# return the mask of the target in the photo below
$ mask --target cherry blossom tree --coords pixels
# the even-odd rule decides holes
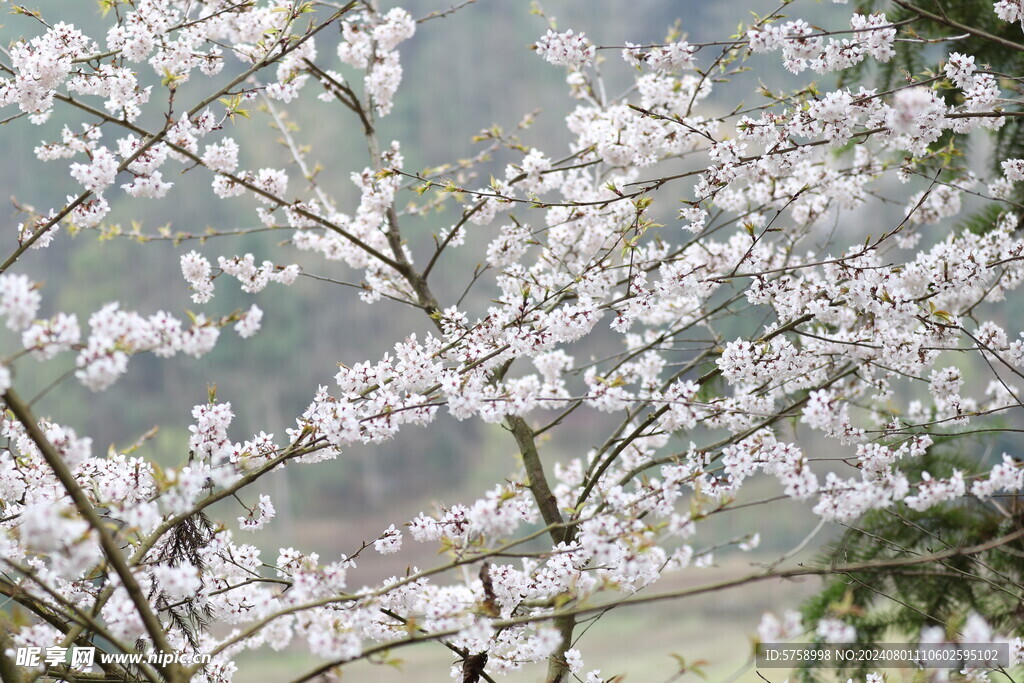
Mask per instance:
[[[560,149],[527,149],[497,134],[476,158],[414,172],[402,157],[417,141],[380,139],[377,125],[401,95],[403,42],[454,11],[474,11],[473,0],[422,14],[370,0],[103,0],[105,31],[90,35],[56,17],[8,3],[26,36],[2,52],[0,89],[7,134],[32,135],[58,110],[77,119],[35,150],[44,172],[76,181],[79,191],[27,216],[0,268],[0,315],[21,346],[6,349],[0,369],[6,447],[0,456],[0,592],[27,617],[0,628],[2,679],[229,681],[246,650],[303,646],[323,662],[294,680],[327,679],[352,662],[427,642],[454,652],[456,681],[487,681],[537,662],[551,682],[607,678],[589,666],[580,620],[600,612],[789,577],[858,575],[1021,551],[1024,532],[1016,500],[1024,475],[1015,453],[942,472],[927,465],[938,440],[1012,432],[1024,362],[1024,336],[1008,303],[1024,279],[1024,242],[1017,231],[1024,158],[998,158],[995,173],[972,171],[966,140],[1019,119],[1022,74],[1000,72],[957,48],[966,36],[1023,52],[1024,4],[1019,0],[977,3],[1017,37],[1005,40],[942,15],[941,4],[892,0],[906,18],[890,20],[885,2],[862,14],[833,0],[824,29],[800,18],[803,0],[786,0],[726,38],[673,35],[663,44],[594,45],[583,28],[537,30],[536,69],[565,70],[568,96],[575,101]],[[158,468],[145,448],[95,454],[90,437],[35,413],[18,384],[38,364],[74,360],[67,380],[112,393],[135,355],[202,357],[219,344],[244,344],[265,325],[259,305],[225,315],[126,310],[113,301],[83,321],[62,311],[41,318],[51,294],[23,265],[25,254],[81,232],[102,232],[112,197],[129,197],[142,213],[148,200],[174,195],[175,169],[206,173],[212,194],[287,237],[273,261],[231,251],[228,228],[215,257],[181,246],[181,307],[210,311],[220,288],[254,293],[295,283],[308,263],[341,262],[366,306],[410,305],[430,321],[430,333],[386,341],[387,352],[329,374],[287,433],[239,436],[230,429],[246,398],[217,396],[193,408],[186,456],[172,468]],[[503,425],[522,465],[474,500],[399,520],[347,556],[327,558],[294,547],[267,554],[253,541],[276,517],[270,495],[245,496],[255,483],[279,468],[323,468],[358,445],[383,443],[401,430],[434,429],[443,416]],[[738,579],[715,576],[715,555],[750,551],[758,537],[715,538],[702,522],[735,508],[745,481],[772,478],[778,497],[803,501],[823,525],[849,524],[876,510],[925,510],[968,498],[993,513],[992,535],[975,543],[818,566],[791,563],[792,552]],[[304,91],[314,91],[324,112],[347,114],[367,149],[362,171],[351,175],[360,200],[345,207],[317,177],[304,146],[280,122]],[[854,641],[857,628],[834,609],[809,622],[787,612],[750,625],[762,640]],[[441,547],[438,564],[357,587],[346,578],[362,553],[400,554],[411,543]],[[291,155],[275,167],[245,168],[235,130],[257,115],[277,121]],[[89,648],[106,653],[155,653],[151,659],[17,662],[25,648]],[[746,70],[787,72],[805,84],[789,92],[730,91],[731,79]],[[997,633],[976,614],[969,630],[910,634],[911,638],[1004,638],[1021,658],[1020,632]],[[869,80],[900,48],[924,66],[880,90]],[[554,430],[575,432],[582,447],[569,462],[551,462],[543,437]],[[455,218],[425,250],[409,236],[431,232],[437,208],[453,205]],[[680,571],[706,575],[694,588],[658,590],[660,578]],[[980,230],[957,227],[954,219],[978,206],[990,207]],[[460,181],[495,158],[505,167],[486,182]],[[488,245],[480,266],[460,254],[477,237]],[[438,293],[440,277],[475,295],[446,299]],[[612,95],[604,76],[613,73],[632,79],[624,93]],[[237,514],[215,519],[210,507],[235,500]],[[985,581],[1005,580],[998,565],[985,564]],[[874,215],[870,236],[847,226]],[[828,458],[807,446],[828,443]]]

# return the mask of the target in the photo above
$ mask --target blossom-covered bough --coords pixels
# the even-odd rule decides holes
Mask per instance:
[[[548,681],[604,679],[588,667],[577,621],[613,607],[683,597],[771,579],[931,564],[1020,546],[1024,531],[1004,499],[1022,489],[1024,472],[1011,454],[974,472],[913,474],[905,465],[925,457],[938,435],[1004,429],[1019,408],[1024,342],[1004,303],[1024,280],[1024,250],[1014,184],[1024,181],[1024,159],[1006,158],[997,177],[978,176],[957,154],[967,135],[1019,117],[1020,76],[996,73],[954,49],[967,27],[953,22],[947,36],[920,36],[907,21],[830,9],[846,26],[822,30],[796,17],[801,3],[790,0],[728,40],[597,47],[582,32],[550,30],[533,45],[539,57],[565,70],[574,108],[563,149],[527,151],[496,133],[477,157],[432,174],[405,169],[400,143],[378,139],[376,121],[390,113],[402,79],[400,44],[466,2],[421,17],[367,0],[342,3],[277,0],[110,0],[106,35],[95,35],[8,2],[27,37],[2,52],[0,94],[8,131],[44,123],[55,109],[76,113],[79,123],[35,150],[49,173],[70,175],[82,189],[18,226],[18,245],[0,264],[0,316],[22,341],[0,367],[7,445],[0,457],[0,593],[32,618],[0,629],[0,675],[5,679],[229,681],[244,650],[302,644],[324,663],[294,678],[307,681],[378,653],[432,640],[456,654],[455,679],[478,682],[545,660]],[[161,471],[138,450],[94,455],[89,437],[36,414],[18,391],[18,374],[73,353],[76,379],[93,391],[113,390],[134,354],[204,356],[230,325],[241,339],[259,332],[264,317],[258,305],[223,317],[128,311],[113,302],[90,315],[87,334],[73,314],[38,318],[48,292],[19,270],[21,254],[65,238],[61,228],[102,232],[112,195],[157,199],[174,192],[174,168],[204,171],[217,198],[252,197],[260,224],[289,234],[278,263],[224,251],[214,262],[193,249],[181,254],[182,304],[206,305],[229,278],[250,294],[298,280],[304,264],[341,261],[367,304],[409,303],[431,320],[433,332],[398,340],[389,354],[348,366],[324,383],[283,439],[263,432],[239,443],[228,435],[237,405],[211,398],[193,409],[187,460]],[[522,458],[522,470],[473,501],[396,522],[358,552],[401,553],[404,540],[443,545],[448,560],[361,588],[346,581],[356,556],[327,559],[290,547],[269,558],[245,537],[273,522],[275,504],[265,494],[235,519],[211,520],[207,511],[280,467],[322,467],[354,445],[385,442],[402,429],[429,427],[442,414],[503,425]],[[776,479],[778,496],[804,501],[824,523],[851,523],[869,511],[899,506],[921,511],[968,495],[1006,511],[1004,523],[990,540],[884,562],[814,567],[779,561],[740,578],[715,578],[713,553],[743,552],[757,545],[754,534],[726,540],[702,535],[702,521],[733,506],[744,483],[760,473]],[[821,78],[894,55],[896,40],[918,44],[932,69],[888,91],[810,86],[730,109],[709,100],[745,64]],[[367,166],[352,176],[360,202],[340,207],[282,118],[305,89],[316,90],[324,110],[345,109],[366,139]],[[243,168],[233,132],[257,105],[276,123],[291,155],[279,168]],[[77,647],[176,654],[132,665],[99,659],[87,672],[61,660],[19,667],[18,648]],[[857,635],[835,615],[814,624],[765,616],[760,638],[848,641]],[[587,450],[560,464],[545,457],[542,434],[579,429],[576,412],[603,414]],[[863,233],[846,222],[892,204],[893,185],[907,188],[899,217]],[[998,216],[980,232],[949,227],[968,201],[998,206]],[[410,247],[409,235],[433,231],[437,207],[459,202],[456,219],[423,251]],[[463,187],[458,175],[503,153],[507,168],[484,187]],[[595,65],[635,75],[626,93],[612,98]],[[663,574],[707,572],[699,586],[658,592]],[[441,273],[479,295],[444,301],[434,292]],[[458,252],[477,236],[487,243],[485,263],[468,270]],[[819,462],[806,450],[807,437],[834,440],[837,457]],[[1020,0],[1000,0],[992,9],[1004,22],[1024,22]],[[207,79],[207,95],[186,103],[177,91]]]

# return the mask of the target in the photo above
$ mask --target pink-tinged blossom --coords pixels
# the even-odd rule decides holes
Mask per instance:
[[[851,643],[856,640],[856,629],[851,625],[847,624],[836,618],[825,618],[818,622],[815,633],[823,642],[840,644]]]
[[[994,5],[994,10],[997,16],[1002,20],[1008,22],[1020,22],[1024,23],[1024,0],[998,0]]]
[[[258,503],[252,512],[246,517],[239,517],[238,521],[241,529],[248,531],[256,531],[262,529],[276,514],[275,508],[269,496],[260,494]]]
[[[1024,468],[1022,468],[1021,463],[1004,453],[1000,464],[993,466],[986,478],[976,479],[971,486],[971,494],[982,499],[989,498],[1000,492],[1017,492],[1024,488]]]
[[[22,342],[24,349],[32,351],[33,356],[39,360],[48,360],[65,351],[69,350],[80,341],[81,335],[76,316],[59,313],[50,319],[33,323],[29,328],[25,329],[22,335]]]
[[[254,303],[248,311],[242,314],[240,319],[235,325],[234,330],[243,338],[249,338],[256,334],[261,327],[261,323],[263,316],[263,311]]]
[[[1014,638],[1010,643],[1010,665],[1015,665],[1024,663],[1024,639],[1020,638]]]
[[[392,523],[384,532],[373,544],[375,550],[382,555],[394,554],[400,550],[402,543],[402,535]]]
[[[538,40],[534,46],[540,56],[550,63],[560,66],[565,66],[575,69],[590,64],[596,53],[596,49],[583,33],[575,34],[572,29],[559,33],[549,29],[547,33]]]
[[[272,204],[276,201],[267,196],[267,194],[276,198],[282,197],[286,191],[288,180],[287,174],[282,170],[270,168],[263,168],[258,171],[252,181],[255,186],[266,194],[259,193],[255,195],[259,201],[265,204]]]
[[[1024,159],[1008,159],[1001,162],[1002,169],[1006,179],[1012,182],[1016,182],[1024,180]]]
[[[149,175],[137,175],[132,182],[121,186],[122,189],[130,196],[140,198],[149,198],[158,199],[166,196],[169,191],[173,187],[173,183],[164,181],[161,172],[156,171]]]
[[[271,281],[287,284],[293,283],[298,274],[298,266],[293,264],[279,271],[271,261],[264,261],[258,267],[252,254],[247,254],[242,257],[235,256],[231,258],[219,257],[218,264],[223,272],[234,277],[239,280],[242,290],[248,293],[256,293],[262,291]]]
[[[80,228],[90,228],[99,225],[109,212],[110,207],[106,199],[101,195],[95,195],[75,207],[71,213],[71,223]],[[47,247],[56,229],[56,225],[41,239],[37,240],[33,248]]]
[[[91,163],[75,163],[70,166],[70,171],[73,178],[91,192],[101,192],[112,184],[118,172],[118,165],[115,157],[106,147],[100,147],[92,152]]]
[[[944,70],[946,75],[958,88],[965,89],[969,87],[973,84],[974,78],[973,74],[977,69],[974,56],[970,56],[955,52],[949,54]]]
[[[922,224],[933,224],[945,219],[959,214],[962,208],[962,192],[957,188],[944,185],[911,196],[907,204],[906,211],[913,223]]]
[[[763,614],[757,630],[760,641],[764,643],[778,643],[791,640],[801,635],[804,631],[800,613],[793,610],[788,610],[783,615],[781,619],[770,613]]]
[[[201,587],[201,581],[197,567],[191,564],[183,563],[176,565],[158,565],[153,567],[152,572],[154,580],[167,595],[173,599],[177,600],[194,597]]]
[[[761,53],[770,52],[779,49],[782,45],[784,39],[785,33],[781,25],[772,23],[768,23],[759,27],[748,29],[747,34],[750,49],[756,53]]]
[[[36,287],[26,275],[14,275],[5,273],[0,276],[0,315],[6,317],[6,326],[13,331],[22,330],[30,325],[35,317],[41,302],[41,295]]]
[[[935,479],[927,472],[922,472],[921,479],[917,486],[917,493],[906,497],[904,502],[912,509],[921,511],[942,503],[962,497],[966,491],[966,486],[962,472],[955,470],[949,479]]]
[[[696,68],[694,57],[695,48],[685,41],[681,41],[662,46],[652,48],[648,53],[645,61],[653,69],[664,71],[682,71]]]
[[[884,13],[875,13],[868,15],[855,14],[851,18],[851,28],[860,33],[855,33],[851,38],[860,46],[874,59],[883,63],[888,61],[896,55],[894,45],[897,33]]]
[[[73,60],[88,53],[97,51],[96,45],[72,25],[60,21],[48,29],[44,35],[15,43],[10,50],[11,61],[16,75],[6,86],[1,98],[3,104],[16,103],[24,113],[47,113],[52,105],[55,92],[73,70]]]
[[[52,504],[42,503],[21,508],[20,532],[23,541],[28,547],[43,551],[54,551],[74,543],[84,535],[88,529],[88,523],[79,516]]]
[[[916,86],[898,91],[894,97],[892,105],[885,123],[895,132],[910,135],[919,135],[927,128],[936,125],[943,112],[944,106],[929,88],[922,86]]]
[[[401,43],[409,39],[416,33],[416,23],[408,11],[402,8],[396,7],[384,14],[381,21],[373,29],[373,37],[379,48],[388,51],[393,50]]]
[[[239,145],[231,138],[224,138],[221,142],[207,145],[202,156],[203,164],[214,171],[225,173],[232,173],[238,168],[238,163]]]
[[[199,459],[208,462],[218,464],[227,458],[233,445],[228,439],[227,430],[234,418],[234,414],[231,409],[231,403],[212,403],[193,407],[192,416],[197,422],[188,428],[191,433],[189,441],[190,451]]]
[[[192,299],[194,303],[206,303],[212,299],[214,292],[214,285],[211,277],[212,269],[210,262],[194,250],[180,257],[180,265],[183,277],[189,285],[193,292]]]

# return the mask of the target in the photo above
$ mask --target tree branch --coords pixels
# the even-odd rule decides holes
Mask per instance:
[[[106,560],[113,568],[135,607],[155,648],[161,652],[175,653],[166,637],[161,623],[154,613],[124,557],[120,548],[108,531],[103,520],[76,481],[70,469],[39,427],[35,417],[13,389],[8,389],[4,396],[5,403],[25,429],[28,436],[32,440],[79,511],[97,535]],[[172,683],[186,680],[180,665],[172,663],[167,665],[156,665],[162,674]]]

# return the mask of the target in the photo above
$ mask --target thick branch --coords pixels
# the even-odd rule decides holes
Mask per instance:
[[[511,416],[506,420],[518,445],[522,456],[531,492],[538,505],[543,519],[550,528],[550,535],[554,544],[571,541],[575,534],[576,526],[566,526],[557,505],[557,501],[549,486],[534,438],[533,430],[523,418],[518,416]],[[574,614],[556,617],[554,624],[561,636],[561,643],[557,651],[548,658],[547,683],[560,683],[568,678],[569,672],[564,654],[571,647],[573,631],[576,623]]]
[[[121,549],[108,531],[103,520],[75,479],[69,467],[39,427],[35,417],[12,388],[3,395],[5,403],[24,428],[81,514],[97,534],[105,559],[115,571],[136,608],[148,634],[157,650],[169,653],[175,652],[167,640],[161,623],[152,610],[141,588],[122,554]],[[178,664],[157,666],[162,674],[170,681],[174,682],[186,680]]]
[[[779,571],[766,571],[677,591],[645,595],[612,603],[576,606],[553,614],[538,614],[493,621],[493,626],[498,629],[513,626],[548,621],[553,618],[598,613],[613,608],[647,604],[670,599],[676,599],[700,595],[774,579],[788,579],[807,576],[827,576],[888,569],[933,563],[959,556],[968,557],[999,548],[1024,537],[1024,529],[1019,529],[1011,533],[974,546],[952,549],[938,553],[881,561],[871,561],[824,567],[800,567]],[[381,651],[458,634],[458,629],[437,632],[428,637],[410,636],[404,639],[386,643],[365,649],[359,658],[367,658]],[[311,680],[329,671],[343,662],[336,661],[325,664],[297,679],[294,683]]]
[[[523,417],[509,416],[507,423],[519,447],[528,479],[528,485],[537,503],[544,521],[551,528],[550,533],[553,543],[557,544],[565,541],[567,536],[571,534],[564,526],[564,521],[558,509],[557,502],[548,484],[542,463],[533,438],[533,431]]]

